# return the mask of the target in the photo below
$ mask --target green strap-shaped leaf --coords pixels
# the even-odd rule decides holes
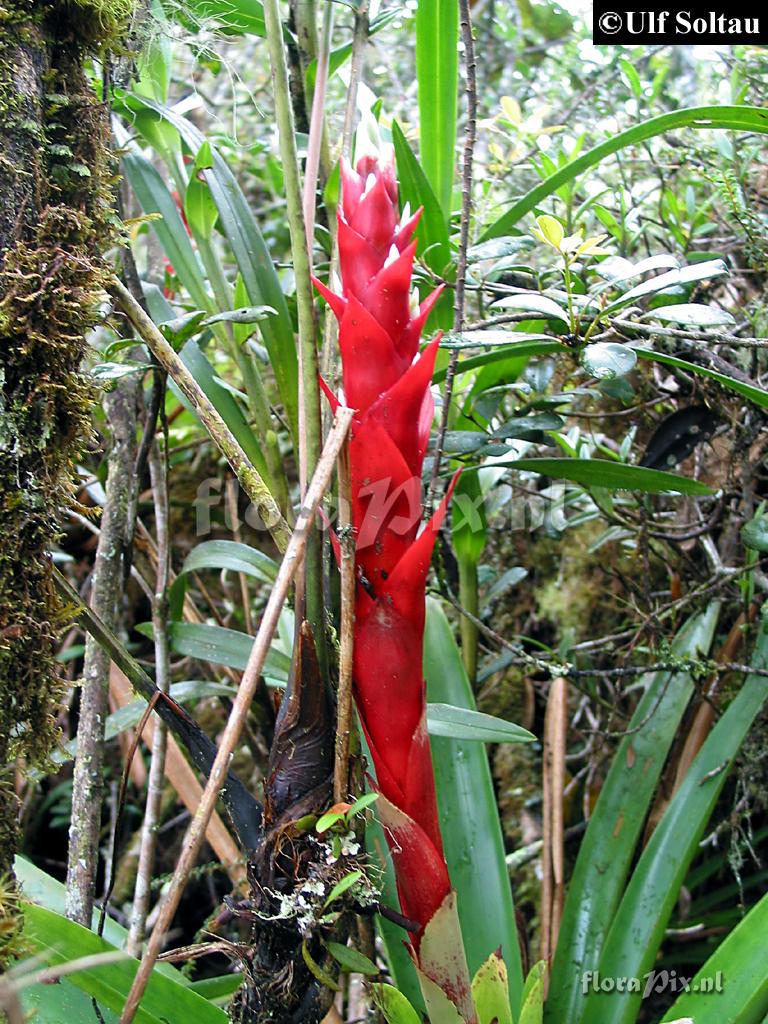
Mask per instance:
[[[621,149],[681,127],[691,127],[701,129],[728,129],[738,131],[768,133],[768,109],[746,106],[702,106],[683,109],[660,115],[642,122],[610,138],[570,161],[532,189],[483,232],[480,241],[513,233],[520,220],[540,203],[582,173]]]
[[[638,357],[647,360],[678,368],[693,374],[710,378],[733,391],[747,398],[762,408],[768,408],[768,391],[732,377],[707,367],[692,363],[674,356],[640,347],[634,348]]]
[[[548,1024],[577,1020],[586,999],[581,985],[583,972],[597,969],[605,938],[620,901],[634,853],[666,759],[694,689],[690,673],[652,673],[645,679],[646,688],[628,728],[628,734],[620,743],[583,839],[571,879],[552,968],[546,1011]],[[673,654],[682,657],[708,656],[719,614],[719,604],[715,603],[705,612],[690,619],[673,641]]]
[[[421,1018],[404,994],[392,985],[386,984],[377,984],[372,987],[377,1004],[380,1008],[388,1024],[421,1024]]]
[[[450,238],[447,219],[431,185],[397,122],[393,122],[392,131],[399,182],[399,191],[402,204],[409,203],[412,214],[422,206],[423,212],[417,231],[417,253],[424,256],[427,263],[436,273],[443,274],[451,259]]]
[[[212,21],[216,23],[216,27],[228,34],[250,34],[261,36],[266,35],[263,7],[260,0],[187,0],[180,10],[182,16],[188,14],[193,20],[205,25]]]
[[[213,308],[202,270],[171,192],[154,166],[139,153],[131,152],[123,156],[123,166],[129,182],[145,214],[160,214],[160,219],[152,219],[151,226],[175,272],[194,301],[202,309],[211,312]]]
[[[603,978],[641,978],[653,967],[671,913],[676,903],[689,866],[698,851],[698,845],[740,747],[768,696],[768,684],[763,676],[750,675],[711,732],[657,826],[636,867],[606,938],[598,970]],[[634,1024],[642,998],[642,992],[622,992],[617,990],[607,999],[598,992],[590,994],[580,1019],[586,1024]],[[768,620],[761,619],[752,667],[763,670],[768,662]]]
[[[457,0],[419,0],[416,15],[416,66],[418,89],[421,164],[446,218],[450,216],[454,173],[458,90],[458,55],[459,21]]]
[[[223,540],[214,540],[200,543],[191,551],[185,560],[181,572],[186,573],[208,569],[226,569],[246,574],[267,583],[273,583],[277,576],[278,566],[270,557],[257,549],[243,543]]]
[[[25,903],[23,907],[24,917],[24,936],[31,948],[49,964],[58,965],[77,959],[117,951],[116,947],[89,930],[56,913],[31,903]],[[152,973],[135,1018],[138,1024],[179,1024],[193,1020],[199,1024],[227,1024],[228,1018],[225,1012],[194,992],[188,985],[179,984],[155,969]],[[138,961],[126,955],[124,960],[109,963],[73,973],[68,976],[71,982],[114,1012],[121,1013],[138,967]]]
[[[514,909],[497,806],[486,750],[477,742],[433,737],[431,741],[443,841],[451,879],[457,893],[459,915],[470,972],[475,972],[500,945],[509,974],[510,1000],[514,1014],[519,1010],[523,980]],[[424,669],[429,700],[474,710],[475,702],[452,631],[439,602],[430,598],[427,603],[424,655]]]
[[[506,720],[465,707],[457,707],[440,703],[430,703],[427,707],[427,727],[430,735],[460,740],[470,740],[495,743],[526,743],[535,742],[536,737],[522,727]]]
[[[503,960],[494,951],[479,968],[472,981],[472,994],[478,1018],[478,1024],[514,1024],[509,1000],[508,979],[506,967]]]
[[[556,479],[564,479],[589,487],[599,487],[611,490],[627,490],[645,493],[675,493],[691,495],[708,495],[712,493],[711,488],[698,481],[672,473],[600,459],[562,458],[529,458],[495,463],[498,465],[537,473]],[[472,467],[464,471],[472,472]]]
[[[768,892],[761,899],[725,939],[690,982],[690,989],[678,998],[662,1020],[669,1022],[689,1017],[699,1024],[762,1024],[768,1014],[768,956],[766,952],[766,937],[768,933]]]
[[[119,1015],[109,1010],[102,1004],[98,1004],[101,1020],[96,1017],[91,996],[64,977],[55,984],[39,983],[24,987],[20,993],[22,1007],[29,1020],[35,1024],[103,1024],[119,1024]]]
[[[245,197],[236,179],[218,150],[209,141],[211,166],[202,171],[219,213],[220,226],[229,243],[238,266],[249,301],[254,306],[271,306],[277,314],[261,321],[260,326],[283,404],[295,436],[298,417],[298,366],[293,326],[285,296],[272,259]],[[119,97],[122,114],[143,134],[151,136],[154,124],[159,121],[172,126],[192,153],[196,154],[207,141],[197,127],[174,111],[134,94],[123,94]]]
[[[458,365],[458,373],[464,373],[491,363],[512,359],[526,359],[534,356],[569,351],[565,345],[553,338],[549,340],[528,341],[514,342],[514,333],[510,331],[509,337],[511,343],[507,345],[500,345],[489,350],[462,360]],[[447,369],[437,369],[433,376],[433,383],[441,383],[446,377]],[[477,342],[478,348],[483,344],[482,338],[478,337]]]
[[[256,436],[249,426],[235,397],[218,379],[213,368],[195,340],[189,340],[180,351],[179,356],[233,434],[248,457],[263,478],[268,476],[266,462]],[[144,291],[149,313],[155,323],[160,326],[172,320],[173,310],[159,289],[153,284],[144,284]],[[172,380],[169,385],[180,402],[196,416],[198,416],[191,404]]]
[[[169,626],[169,638],[172,650],[180,654],[243,671],[247,664],[253,644],[253,637],[241,632],[216,625],[179,622],[171,622]],[[273,646],[268,651],[264,667],[264,674],[277,684],[284,685],[287,680],[290,667],[290,658]],[[152,635],[152,623],[141,623],[136,629],[148,636]]]
[[[540,961],[531,968],[527,977],[523,994],[522,1005],[518,1024],[542,1024],[547,969],[545,961]]]

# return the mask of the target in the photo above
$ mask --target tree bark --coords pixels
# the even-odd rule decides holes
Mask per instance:
[[[97,322],[106,269],[101,256],[112,242],[112,167],[109,152],[107,111],[94,95],[82,69],[88,53],[101,45],[104,33],[118,29],[107,7],[106,20],[90,4],[66,5],[55,0],[0,0],[0,525],[3,531],[0,552],[0,877],[10,873],[16,845],[17,806],[14,785],[16,762],[44,764],[56,738],[55,717],[62,691],[54,657],[56,640],[68,617],[52,586],[50,553],[73,493],[74,468],[89,438],[93,390],[79,369],[86,349],[86,335]],[[14,951],[0,945],[0,962]]]

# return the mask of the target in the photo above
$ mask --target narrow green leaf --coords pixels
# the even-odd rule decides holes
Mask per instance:
[[[528,358],[541,355],[570,351],[565,345],[553,338],[549,340],[514,342],[508,345],[501,345],[483,353],[459,361],[457,372],[464,373],[491,363],[507,360],[511,358]],[[445,378],[447,369],[435,370],[433,377],[433,383],[441,383]],[[514,334],[510,332],[510,339],[514,339]],[[483,343],[478,340],[478,347]]]
[[[204,322],[204,326],[206,326],[221,322],[226,322],[238,325],[256,323],[261,321],[272,315],[276,315],[276,311],[272,307],[266,306],[249,306],[219,313],[207,318]]]
[[[587,487],[594,486],[615,490],[629,490],[644,493],[674,493],[692,495],[709,495],[713,490],[704,484],[676,474],[600,459],[558,458],[531,458],[496,463],[520,470],[534,472],[555,479],[566,479]]]
[[[213,368],[196,341],[191,339],[183,347],[179,353],[179,357],[193,376],[239,443],[250,460],[263,477],[268,477],[267,467],[255,434],[250,428],[237,401],[228,389],[221,384]],[[173,310],[157,286],[145,283],[144,292],[150,315],[159,328],[173,320]],[[195,410],[172,381],[170,386],[183,405],[195,415]]]
[[[305,940],[302,944],[301,950],[303,959],[307,967],[314,977],[327,987],[336,992],[340,991],[340,987],[334,978],[323,969],[314,959],[310,953]]]
[[[16,856],[14,860],[14,874],[23,887],[24,897],[63,918],[65,914],[65,888],[63,884],[22,856]],[[124,948],[129,932],[108,915],[104,925],[104,939],[117,949]],[[156,965],[155,971],[166,975],[178,984],[189,985],[188,981],[182,973],[171,964],[164,962]],[[92,915],[92,929],[97,928],[99,912],[95,909]]]
[[[243,671],[247,664],[253,644],[253,637],[241,632],[216,625],[178,622],[169,624],[169,639],[173,650],[177,653]],[[290,658],[272,645],[267,655],[263,673],[278,684],[286,684],[290,667]],[[151,623],[137,627],[141,632],[151,635]]]
[[[124,93],[120,98],[126,109],[126,116],[135,118],[136,125],[143,132],[157,120],[173,127],[192,153],[197,155],[203,146],[209,145],[211,166],[199,172],[204,176],[219,213],[221,229],[227,238],[238,266],[249,301],[253,306],[271,306],[277,314],[261,322],[260,327],[268,351],[280,394],[295,436],[298,419],[298,367],[294,329],[283,290],[273,262],[246,198],[228,165],[216,148],[210,145],[196,126],[175,112],[144,98]]]
[[[509,972],[510,1001],[514,1012],[519,1008],[523,982],[515,916],[494,789],[486,752],[483,746],[475,742],[434,737],[431,741],[441,824],[446,857],[452,881],[457,892],[459,913],[470,972],[475,972],[486,959],[490,951],[500,946]],[[474,699],[451,628],[438,601],[428,598],[424,650],[424,669],[429,701],[475,710]]]
[[[353,802],[346,814],[348,820],[357,814],[371,806],[375,803],[379,795],[378,793],[371,792],[362,795]]]
[[[733,391],[747,398],[762,408],[768,408],[768,391],[740,380],[733,378],[704,366],[692,363],[671,355],[636,346],[635,350],[639,358],[657,362],[678,368],[697,375],[707,377],[714,380]]]
[[[697,1024],[763,1024],[768,1012],[768,958],[765,947],[765,938],[768,933],[768,892],[759,901],[729,934],[690,982],[690,990],[680,996],[663,1018],[663,1022],[670,1022],[690,1016]]]
[[[210,978],[204,978],[191,984],[191,989],[204,998],[219,1005],[228,1003],[233,995],[243,984],[244,978],[243,973],[233,973]]]
[[[31,903],[24,903],[24,936],[34,951],[50,964],[59,965],[75,959],[116,951],[116,947],[89,930],[49,910]],[[193,1020],[202,1024],[227,1024],[228,1018],[225,1012],[197,994],[187,985],[179,984],[160,972],[153,971],[135,1018],[138,1024],[166,1024],[182,1020]],[[69,975],[69,980],[114,1012],[121,1013],[139,963],[127,955],[124,960],[102,965]]]
[[[412,213],[423,206],[423,213],[416,233],[418,255],[423,255],[428,265],[437,273],[444,274],[451,259],[450,238],[447,219],[431,185],[415,156],[398,123],[394,121],[392,131],[399,182],[401,204],[409,203]]]
[[[551,973],[546,1012],[548,1024],[578,1020],[585,1001],[582,978],[585,971],[597,969],[605,937],[612,922],[661,773],[693,692],[693,682],[689,673],[650,673],[643,681],[646,688],[614,757],[579,850],[569,887]],[[672,649],[674,656],[691,658],[708,656],[721,607],[715,602],[707,611],[690,619],[674,639]]]
[[[189,340],[179,354],[182,361],[205,393],[262,477],[268,479],[270,474],[256,436],[249,426],[237,400],[230,391],[221,384],[213,368],[195,340]],[[180,398],[185,406],[190,407],[185,398],[178,392]]]
[[[717,722],[678,789],[640,858],[606,937],[598,970],[603,977],[642,977],[652,968],[690,864],[699,849],[698,845],[742,743],[768,697],[768,686],[762,676],[750,675],[744,681],[739,692]],[[581,1019],[586,1024],[634,1024],[642,998],[642,992],[621,992],[617,990],[607,1000],[594,992],[588,997]],[[762,670],[768,663],[768,620],[760,620],[752,666]]]
[[[430,703],[427,708],[427,720],[429,735],[453,739],[468,740],[496,743],[528,743],[536,741],[536,737],[526,729],[497,717],[464,707],[456,707],[448,704]]]
[[[336,942],[328,941],[326,945],[331,955],[346,971],[368,975],[379,975],[379,968],[368,957],[353,948]]]
[[[343,812],[335,811],[337,812],[327,812],[318,819],[315,826],[315,830],[320,834],[324,833],[339,821],[343,819],[345,816]]]
[[[128,152],[123,155],[122,161],[126,176],[145,214],[159,213],[162,218],[151,220],[151,226],[175,272],[197,306],[207,311],[212,309],[204,275],[171,192],[157,170],[150,162],[137,152]]]
[[[540,961],[532,967],[527,978],[523,995],[522,1007],[518,1024],[541,1024],[543,1017],[543,1013],[547,967],[546,962]]]
[[[266,32],[263,8],[260,0],[185,0],[183,11],[192,15],[195,20],[203,26],[212,21],[216,23],[217,28],[228,34],[252,34],[265,37]]]
[[[30,1024],[98,1024],[91,996],[64,977],[55,984],[41,983],[24,987],[20,994],[23,1009],[30,1019]],[[108,1009],[102,1004],[98,1004],[100,1013],[105,1024],[119,1024],[119,1015]]]
[[[362,871],[356,870],[343,877],[331,890],[323,906],[328,907],[337,899],[352,887],[362,876]]]
[[[502,235],[509,235],[525,215],[536,208],[541,202],[584,172],[619,150],[681,127],[691,127],[699,129],[728,129],[736,131],[768,133],[768,112],[765,108],[745,106],[701,106],[685,108],[651,118],[615,135],[565,164],[532,189],[483,232],[480,242]]]
[[[472,981],[472,995],[477,1012],[478,1024],[513,1024],[512,1014],[509,1001],[508,977],[505,963],[496,953],[492,953],[477,971]]]
[[[454,0],[419,0],[416,13],[416,70],[418,89],[421,164],[446,218],[450,217],[451,211],[455,156],[458,85],[458,52],[459,30],[458,3]]]
[[[711,279],[728,275],[728,269],[722,259],[717,259],[672,270],[647,280],[635,286],[607,305],[602,312],[607,315],[621,308],[633,303],[636,299],[674,289],[702,280]]]
[[[181,569],[181,573],[189,573],[209,569],[226,569],[246,574],[267,583],[273,583],[277,576],[278,566],[269,556],[257,549],[243,543],[223,540],[201,542],[188,554]]]
[[[405,996],[393,986],[388,984],[377,984],[372,987],[377,1004],[386,1018],[387,1024],[421,1024],[421,1019],[419,1015]]]

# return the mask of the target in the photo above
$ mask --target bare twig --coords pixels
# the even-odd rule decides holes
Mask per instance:
[[[157,841],[157,830],[160,820],[168,736],[166,724],[160,719],[155,719],[153,745],[134,897],[130,920],[127,949],[134,956],[139,956],[144,939],[151,896],[151,888]],[[170,688],[170,654],[168,632],[168,589],[170,569],[170,547],[167,449],[164,442],[161,450],[157,443],[148,455],[153,494],[158,554],[156,584],[152,613],[155,659],[155,680],[158,690],[166,694]]]
[[[77,736],[78,740],[74,771],[65,904],[67,917],[86,927],[90,927],[93,908],[101,821],[105,724],[108,713],[109,656],[90,636],[87,640],[83,671],[84,679]],[[126,534],[126,517],[131,506],[131,492],[135,484],[134,474],[136,417],[138,384],[134,378],[125,378],[105,399],[105,409],[112,436],[108,460],[106,495],[96,555],[90,606],[110,627],[114,628],[123,581],[123,540]]]
[[[121,1024],[130,1024],[134,1017],[203,841],[207,824],[213,811],[233,753],[241,734],[250,705],[257,686],[282,607],[297,568],[306,550],[308,536],[315,514],[332,474],[335,463],[352,419],[352,410],[342,407],[337,411],[334,423],[309,487],[294,531],[291,536],[276,580],[263,615],[226,727],[221,737],[218,750],[196,814],[187,830],[175,872],[161,905],[156,922],[121,1015]]]
[[[639,323],[621,318],[612,318],[610,322],[614,326],[620,329],[630,329],[644,335],[664,337],[684,340],[705,342],[710,345],[719,344],[751,348],[763,348],[768,347],[768,338],[752,337],[742,337],[738,335],[711,331],[686,330]]]
[[[339,535],[341,554],[341,594],[339,679],[337,697],[337,723],[335,743],[334,784],[334,802],[346,800],[348,788],[350,735],[352,706],[352,682],[354,631],[355,577],[355,541],[351,518],[351,501],[352,497],[349,458],[349,447],[346,443],[341,452],[338,463],[339,515]]]
[[[232,477],[228,477],[226,484],[226,498],[228,506],[232,532],[235,541],[239,543],[241,539],[240,521],[238,513],[238,490],[236,481]],[[253,627],[248,580],[246,573],[240,572],[238,574],[245,631],[250,635],[253,635]]]
[[[472,202],[473,162],[476,137],[477,102],[476,83],[476,64],[471,16],[470,0],[459,0],[459,9],[466,78],[467,116],[465,131],[462,171],[462,203],[454,305],[454,332],[460,333],[464,324],[467,260]],[[448,422],[451,399],[458,361],[458,352],[455,348],[451,353],[445,381],[442,411],[431,476],[426,499],[426,514],[431,514],[432,501],[439,474]]]
[[[241,485],[253,503],[280,551],[286,550],[290,531],[269,489],[217,411],[182,361],[151,320],[119,280],[113,278],[110,287],[111,293],[138,333],[168,373],[192,404],[205,428],[229,462]]]
[[[303,209],[308,251],[309,264],[312,265],[312,252],[314,233],[316,194],[322,146],[325,129],[325,117],[324,113],[328,79],[329,57],[333,23],[334,4],[327,0],[324,6],[322,26],[316,62],[316,71],[312,102],[309,137],[305,167],[303,202]]]

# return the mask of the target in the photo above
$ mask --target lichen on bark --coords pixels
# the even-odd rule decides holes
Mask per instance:
[[[16,843],[16,810],[12,776],[16,763],[44,763],[56,739],[55,717],[62,690],[54,658],[56,639],[68,617],[52,586],[50,554],[72,495],[75,465],[89,438],[93,391],[81,369],[89,331],[97,324],[107,271],[105,255],[115,236],[112,193],[115,173],[110,153],[108,111],[95,95],[84,69],[90,53],[115,38],[125,5],[43,0],[0,0],[0,530],[0,878],[10,870]]]

